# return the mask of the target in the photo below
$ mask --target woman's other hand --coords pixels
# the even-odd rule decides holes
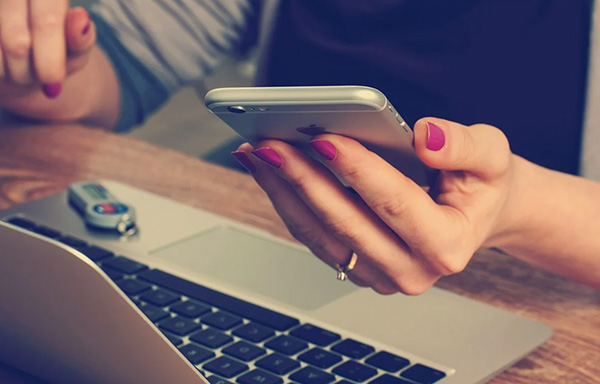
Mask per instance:
[[[11,98],[22,97],[37,92],[42,92],[47,98],[55,98],[59,96],[66,78],[82,69],[87,62],[96,40],[95,28],[87,11],[81,7],[69,9],[69,0],[0,0],[0,106],[10,105]]]
[[[440,119],[426,118],[415,124],[415,148],[420,159],[431,168],[440,170],[436,184],[427,192],[379,157],[351,138],[328,134],[315,137],[311,145],[327,167],[282,141],[269,140],[262,142],[255,149],[245,143],[234,154],[251,172],[260,186],[264,189],[293,236],[308,246],[314,254],[332,267],[346,264],[353,251],[358,255],[358,262],[348,277],[359,286],[368,286],[383,294],[399,292],[412,295],[424,292],[441,277],[462,271],[478,247],[500,245],[504,234],[509,233],[512,214],[508,208],[515,197],[514,165],[518,158],[511,153],[507,139],[501,131],[489,125],[465,126]],[[339,182],[329,169],[340,175],[357,194],[350,191]]]

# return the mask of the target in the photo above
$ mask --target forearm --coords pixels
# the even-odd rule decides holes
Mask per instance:
[[[17,115],[47,122],[77,122],[107,128],[114,127],[119,117],[120,109],[120,97],[119,86],[116,75],[109,61],[101,50],[95,46],[90,54],[88,64],[80,71],[68,77],[63,86],[60,96],[55,99],[48,99],[40,89],[20,90],[5,89],[0,96],[0,104],[7,110]]]
[[[515,156],[515,194],[509,201],[509,225],[498,245],[509,254],[541,267],[585,284],[600,288],[600,183],[540,167],[521,158]]]

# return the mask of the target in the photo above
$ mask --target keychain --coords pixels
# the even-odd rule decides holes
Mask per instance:
[[[136,217],[134,208],[117,200],[104,186],[97,182],[78,182],[70,185],[68,189],[68,197],[69,201],[83,217],[87,225],[99,229],[113,231],[126,236],[131,236],[137,232]]]

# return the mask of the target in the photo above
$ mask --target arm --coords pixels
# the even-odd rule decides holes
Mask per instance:
[[[420,159],[429,166],[440,171],[435,186],[427,192],[354,140],[336,135],[319,135],[311,144],[316,153],[322,157],[327,168],[284,142],[271,140],[259,143],[256,150],[246,143],[234,154],[251,172],[259,184],[267,193],[292,234],[307,245],[318,257],[333,267],[346,264],[351,251],[358,255],[358,262],[348,277],[360,286],[368,286],[383,294],[398,292],[417,294],[424,292],[441,277],[462,271],[476,250],[482,247],[500,247],[517,257],[578,281],[600,288],[600,237],[597,233],[600,219],[600,184],[541,168],[511,153],[507,140],[500,130],[486,125],[465,126],[438,119],[427,118],[415,124],[415,148]],[[329,169],[342,177],[358,195],[351,193],[338,182]]]
[[[93,13],[103,20],[115,33],[118,40],[126,50],[147,67],[169,92],[203,78],[209,74],[226,58],[236,51],[242,43],[249,24],[255,21],[256,11],[251,0],[178,0],[100,0],[93,8]]]
[[[516,176],[514,189],[519,193],[504,220],[507,224],[501,235],[491,241],[490,245],[498,246],[511,255],[571,279],[600,289],[600,183],[540,167],[521,158],[515,157]]]

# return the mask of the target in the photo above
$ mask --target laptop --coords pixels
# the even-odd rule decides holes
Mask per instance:
[[[288,383],[309,384],[350,383],[389,384],[465,384],[485,382],[541,345],[551,336],[551,329],[542,323],[436,288],[416,297],[400,295],[384,296],[335,279],[336,272],[312,256],[306,248],[244,224],[121,183],[101,181],[119,199],[136,207],[140,231],[137,235],[125,238],[88,229],[64,192],[0,212],[0,243],[3,249],[0,259],[0,360],[52,383],[104,383],[277,384]]]

